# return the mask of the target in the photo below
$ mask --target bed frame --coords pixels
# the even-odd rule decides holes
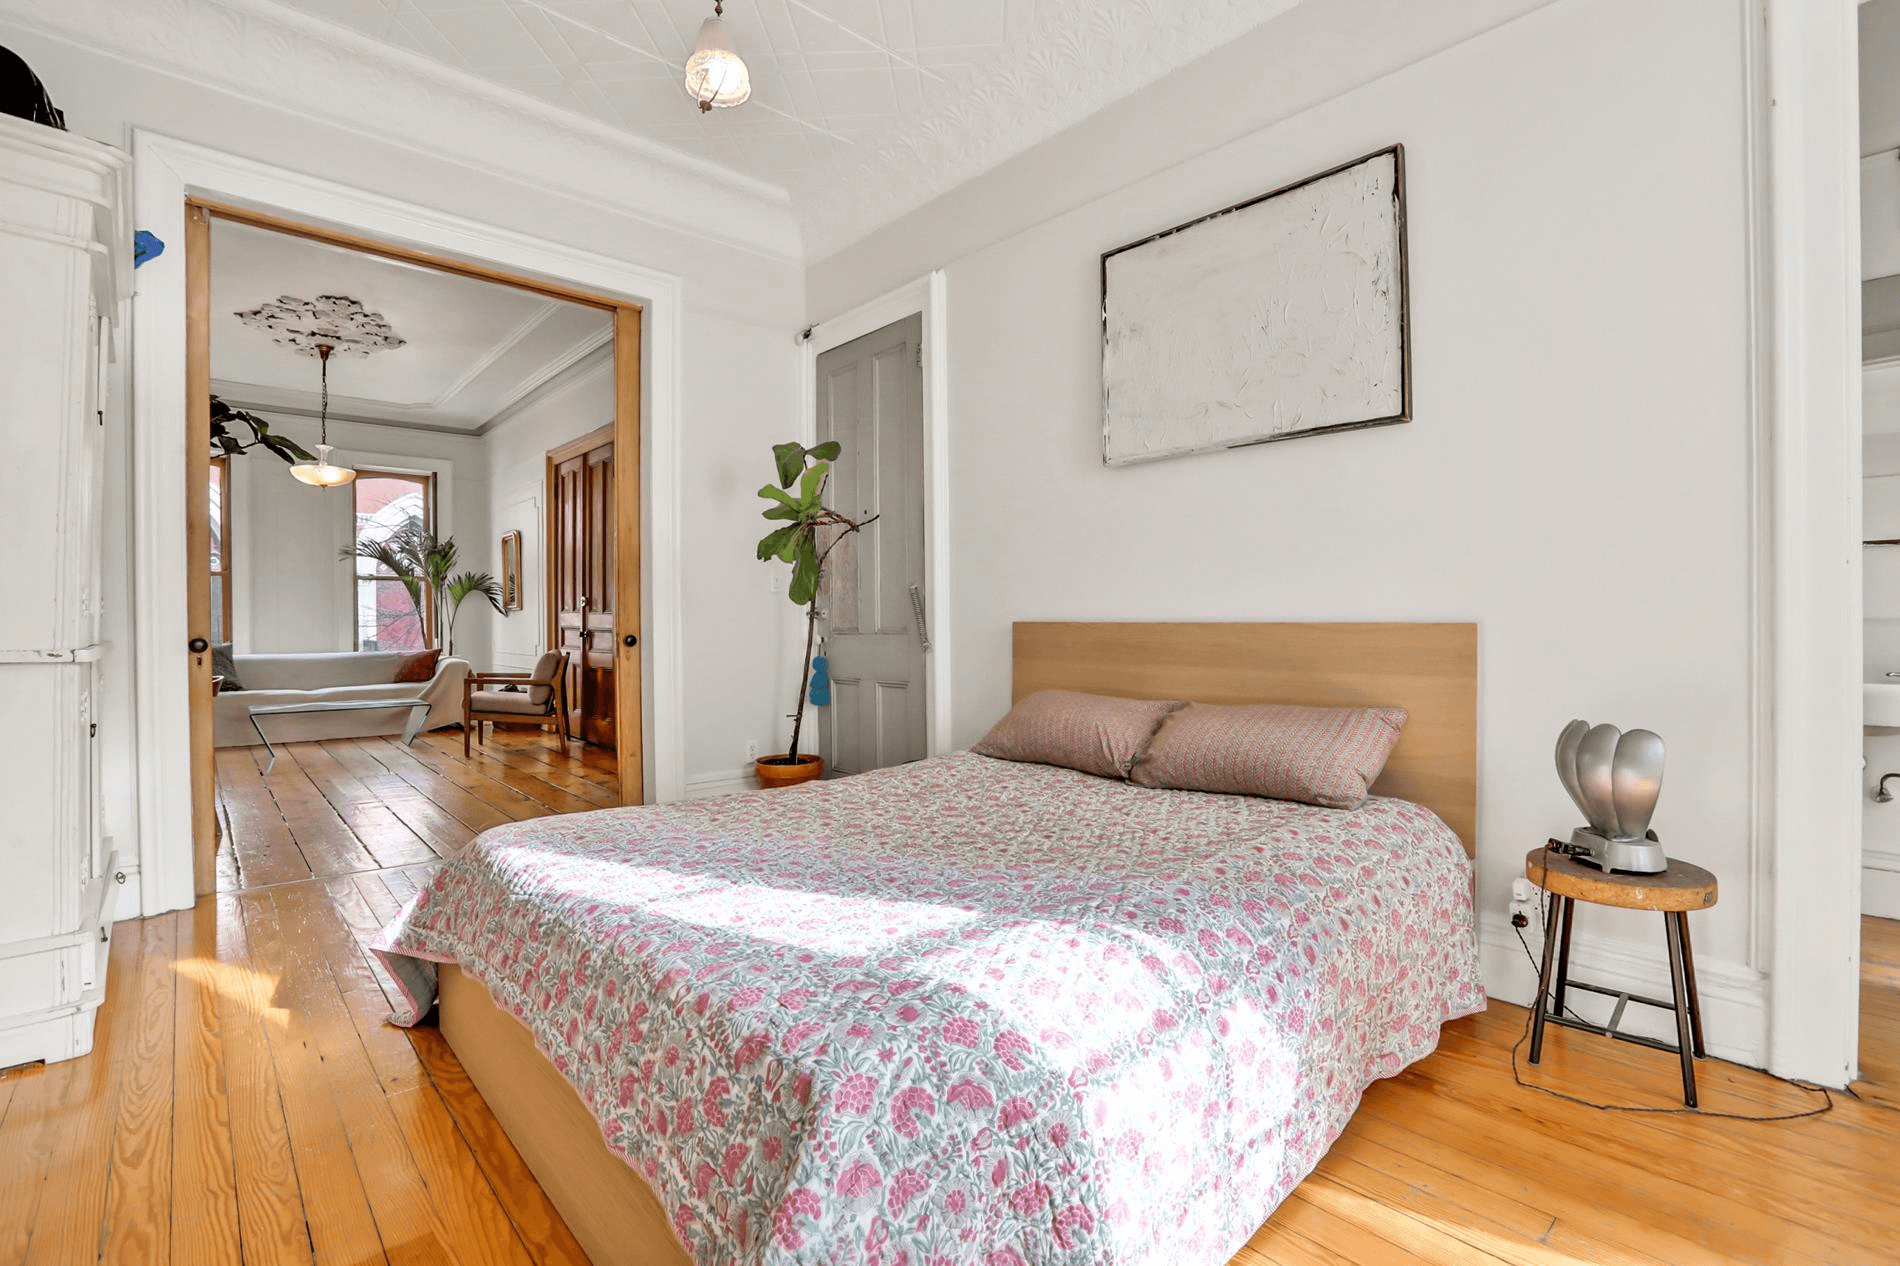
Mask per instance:
[[[1343,623],[1037,623],[1014,625],[1013,698],[1046,688],[1217,703],[1281,702],[1315,705],[1403,706],[1411,717],[1374,791],[1424,804],[1445,820],[1475,857],[1477,636],[1473,624]],[[452,965],[440,968],[439,1019],[441,1031],[519,1152],[596,1266],[692,1266],[655,1194],[635,1172],[608,1149],[596,1123],[576,1092],[538,1049],[525,1026],[494,1004],[485,987]]]

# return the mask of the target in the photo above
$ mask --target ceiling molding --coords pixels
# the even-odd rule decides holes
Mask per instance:
[[[298,102],[323,101],[325,120],[370,138],[565,194],[676,231],[783,261],[798,262],[805,257],[784,189],[331,23],[262,0],[0,0],[0,18],[57,40],[226,91],[265,106],[294,110]],[[205,80],[206,67],[217,67],[215,81]]]
[[[605,367],[611,369],[614,363],[612,338],[606,338],[571,361],[556,368],[481,425],[475,434],[485,436],[533,405],[554,395]]]
[[[445,408],[480,376],[529,334],[543,324],[564,305],[548,299],[512,331],[481,356],[473,359],[460,378],[446,387],[431,403],[431,407],[439,409]]]

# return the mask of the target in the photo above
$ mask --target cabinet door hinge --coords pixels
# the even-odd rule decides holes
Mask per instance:
[[[915,355],[915,366],[920,369],[922,360],[921,351],[921,344],[916,346]]]
[[[96,738],[98,727],[96,722],[89,724],[89,737]]]

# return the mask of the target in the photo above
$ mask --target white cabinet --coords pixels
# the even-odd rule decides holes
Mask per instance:
[[[91,1048],[93,1018],[103,994],[116,865],[101,847],[95,685],[99,658],[104,381],[130,283],[131,245],[124,192],[126,156],[116,149],[0,115],[0,364],[0,505],[6,508],[0,549],[0,777],[0,901],[0,1066],[81,1056]]]

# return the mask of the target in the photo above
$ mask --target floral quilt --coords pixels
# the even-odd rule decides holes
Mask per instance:
[[[434,877],[376,944],[410,996],[398,1023],[415,1024],[433,1001],[434,962],[459,962],[523,1023],[597,1116],[608,1144],[646,1178],[699,1266],[1224,1264],[1325,1153],[1371,1083],[1432,1051],[1442,1022],[1482,1007],[1466,858],[1453,832],[1422,806],[1376,797],[1350,813],[1245,797],[1150,789],[1065,770],[962,753],[803,788],[530,820],[490,830]]]

